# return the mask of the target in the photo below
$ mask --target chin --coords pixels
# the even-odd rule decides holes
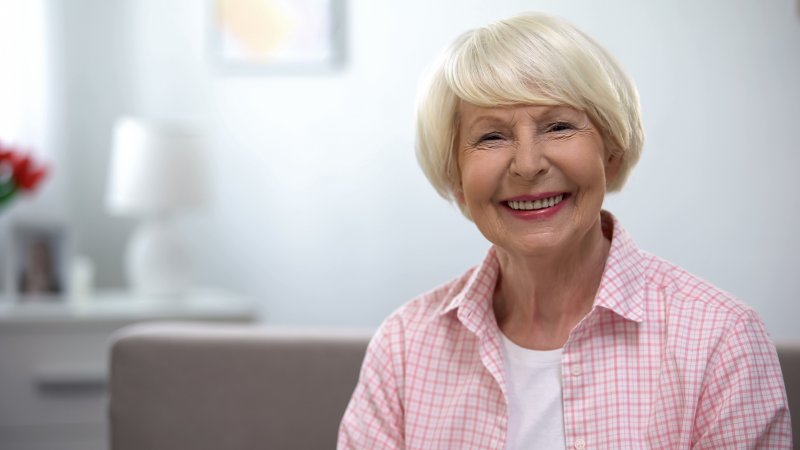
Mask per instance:
[[[495,244],[510,254],[533,257],[549,255],[563,248],[563,240],[552,234],[548,234],[543,235],[529,236],[519,239],[510,240],[500,243]]]

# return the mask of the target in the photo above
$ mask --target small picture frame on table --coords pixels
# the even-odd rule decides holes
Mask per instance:
[[[67,228],[63,224],[51,222],[18,222],[11,225],[9,236],[9,257],[7,261],[5,278],[7,292],[9,292],[13,301],[19,304],[48,303],[65,302],[67,298],[69,274],[68,265],[70,258],[70,242]]]

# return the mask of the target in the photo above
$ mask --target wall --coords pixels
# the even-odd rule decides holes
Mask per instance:
[[[133,222],[107,215],[102,205],[112,121],[122,113],[159,117],[188,117],[205,122],[213,136],[214,204],[207,210],[182,219],[180,225],[193,243],[201,282],[226,286],[262,300],[266,317],[272,323],[372,325],[409,298],[456,275],[480,260],[488,244],[456,210],[438,198],[418,170],[413,154],[413,101],[419,76],[443,46],[461,31],[523,10],[538,9],[568,18],[608,47],[639,84],[648,139],[643,159],[625,190],[606,201],[642,247],[678,263],[734,293],[758,310],[776,337],[799,337],[793,318],[800,316],[799,240],[793,235],[800,226],[795,168],[800,166],[795,129],[800,112],[800,19],[792,0],[773,0],[768,8],[759,0],[711,1],[547,1],[411,0],[400,2],[353,0],[347,1],[347,64],[339,70],[320,75],[276,76],[230,76],[208,61],[204,40],[210,3],[187,0],[73,0],[61,8],[64,54],[66,151],[70,156],[70,204],[80,248],[97,262],[100,286],[122,285],[121,255]]]
[[[16,1],[0,2],[0,60],[4,66],[0,73],[0,143],[32,152],[37,163],[58,167],[62,164],[59,140],[61,136],[60,99],[62,95],[60,78],[55,75],[60,71],[60,62],[53,45],[53,38],[60,33],[45,0]],[[61,170],[53,170],[46,184],[42,185],[35,202],[28,199],[14,202],[14,210],[22,210],[22,214],[45,219],[53,219],[63,216],[67,213],[64,207],[66,198],[64,194],[67,176]]]

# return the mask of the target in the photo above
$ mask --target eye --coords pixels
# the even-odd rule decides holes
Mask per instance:
[[[567,122],[556,122],[549,125],[546,129],[546,131],[551,132],[562,132],[567,131],[574,130],[574,126]]]
[[[504,137],[499,133],[495,132],[491,132],[484,135],[480,137],[478,142],[494,141],[498,141],[504,139]]]

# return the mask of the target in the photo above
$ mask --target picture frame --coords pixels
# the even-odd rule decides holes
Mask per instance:
[[[211,59],[222,73],[251,75],[270,74],[308,74],[329,72],[342,65],[344,58],[345,24],[345,0],[209,0],[208,46]]]
[[[8,236],[9,251],[5,266],[5,277],[6,291],[13,302],[19,304],[52,303],[66,302],[69,290],[69,263],[71,256],[71,245],[70,236],[65,225],[55,222],[16,222],[11,224]]]

